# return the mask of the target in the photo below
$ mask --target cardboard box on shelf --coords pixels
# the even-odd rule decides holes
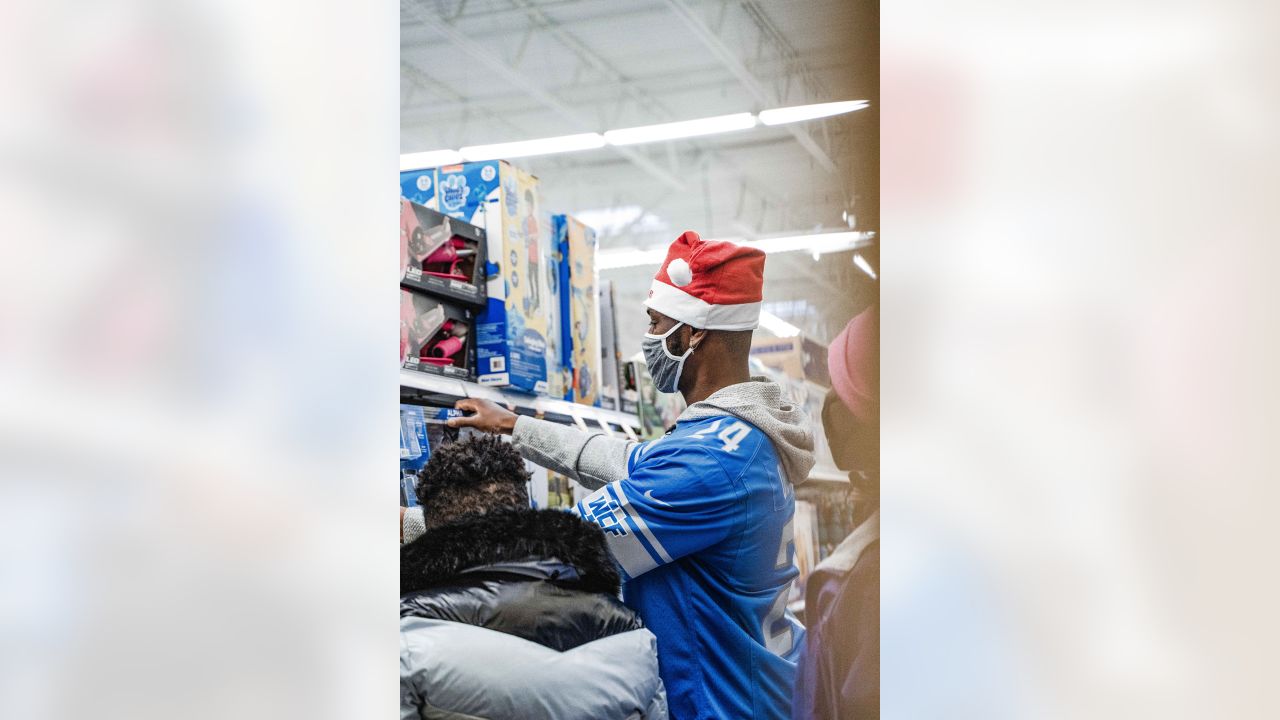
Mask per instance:
[[[598,286],[598,306],[600,322],[600,406],[610,410],[617,410],[621,407],[620,396],[620,358],[616,328],[613,285],[611,281],[601,280]]]
[[[568,477],[553,471],[548,471],[547,475],[548,481],[548,489],[546,507],[567,510],[572,509],[576,503],[574,496],[574,482]]]
[[[827,347],[809,338],[802,336],[782,338],[757,336],[753,338],[750,355],[768,366],[781,370],[791,377],[814,382],[830,388],[830,377],[827,365]]]
[[[435,183],[440,212],[485,228],[488,250],[486,307],[477,318],[477,377],[480,384],[511,387],[531,392],[547,392],[546,352],[551,307],[547,306],[546,266],[550,259],[549,235],[540,209],[537,178],[502,161],[486,161],[437,168]]]
[[[571,361],[566,343],[565,328],[569,322],[562,312],[563,302],[569,291],[569,287],[564,281],[560,272],[561,256],[555,233],[555,218],[547,212],[540,216],[538,224],[539,235],[537,247],[540,258],[538,273],[547,321],[546,354],[547,395],[557,399],[571,399],[573,379]]]
[[[647,369],[647,365],[641,360],[633,360],[628,363],[636,383],[637,413],[640,423],[641,436],[647,439],[655,439],[663,435],[666,427],[663,423],[662,409],[659,403],[660,394],[657,390]]]
[[[420,170],[406,171],[400,172],[401,193],[402,197],[425,207],[434,209],[438,207],[436,196],[436,188],[435,183],[436,169],[422,169]]]
[[[484,307],[487,296],[486,278],[487,248],[484,229],[405,199],[401,198],[400,228],[401,242],[400,262],[401,284],[464,303]]]
[[[620,368],[620,397],[621,411],[625,413],[638,414],[640,406],[640,390],[639,367],[643,367],[643,363],[633,359],[621,361]]]
[[[564,399],[585,405],[600,406],[601,365],[600,330],[595,262],[597,242],[595,231],[570,215],[555,215],[554,222],[561,292],[560,309],[563,365],[571,370],[573,380]]]
[[[800,572],[791,590],[794,596],[796,587],[803,588],[806,580],[818,562],[819,549],[818,534],[818,516],[816,507],[811,502],[796,500],[793,522],[794,563]],[[798,596],[803,597],[802,591]]]
[[[464,380],[474,379],[476,350],[474,314],[470,308],[417,292],[401,288],[401,327],[400,350],[402,367]]]
[[[400,465],[402,473],[415,473],[422,468],[430,457],[430,447],[427,436],[426,425],[426,418],[423,407],[415,405],[401,404],[400,409]]]

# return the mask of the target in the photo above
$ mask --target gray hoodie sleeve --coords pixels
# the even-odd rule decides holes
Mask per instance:
[[[402,544],[406,544],[420,537],[426,531],[423,509],[420,505],[405,509],[402,527]]]
[[[576,428],[520,415],[512,433],[512,444],[524,458],[536,464],[567,476],[591,490],[626,477],[627,460],[633,441],[609,437],[602,433],[588,433]]]

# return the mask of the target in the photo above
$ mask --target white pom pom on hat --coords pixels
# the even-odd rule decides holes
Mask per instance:
[[[692,282],[692,272],[688,263],[683,259],[678,258],[671,261],[667,268],[667,274],[673,284],[678,287],[684,287],[688,285]]]

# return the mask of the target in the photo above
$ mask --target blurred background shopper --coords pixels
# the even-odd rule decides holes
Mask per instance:
[[[423,501],[425,531],[401,548],[400,655],[402,720],[437,718],[485,718],[489,720],[666,720],[666,699],[659,673],[654,635],[644,628],[638,614],[617,600],[621,581],[598,528],[567,512],[530,509],[526,488],[529,473],[511,445],[494,436],[476,436],[438,448],[422,471],[418,492]]]
[[[799,672],[793,720],[847,720],[879,717],[880,595],[879,480],[879,307],[873,306],[851,320],[829,348],[828,362],[833,386],[824,404],[823,425],[837,466],[850,472],[850,482],[856,491],[854,531],[809,575],[805,600],[808,641]]]

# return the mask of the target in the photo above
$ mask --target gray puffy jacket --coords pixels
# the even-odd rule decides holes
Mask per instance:
[[[655,639],[632,611],[616,600],[619,579],[598,528],[556,509],[494,512],[430,530],[401,550],[401,720],[428,718],[506,720],[667,720],[666,696],[659,675]]]

